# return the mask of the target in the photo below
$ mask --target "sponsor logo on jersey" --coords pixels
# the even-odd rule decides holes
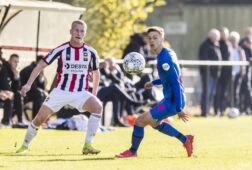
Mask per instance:
[[[65,68],[68,69],[69,69],[70,66],[68,62],[66,65],[65,63]]]
[[[86,69],[87,67],[87,65],[85,64],[71,64],[67,63],[66,65],[65,63],[65,68],[68,69]]]

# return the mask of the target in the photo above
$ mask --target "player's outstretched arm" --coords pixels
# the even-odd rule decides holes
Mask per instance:
[[[21,95],[25,96],[28,91],[30,90],[31,86],[32,85],[34,81],[40,73],[47,65],[44,61],[45,60],[40,60],[36,67],[33,70],[27,82],[21,89]]]
[[[93,85],[92,94],[96,96],[97,95],[98,85],[99,87],[100,75],[100,71],[98,70],[94,70],[93,73]]]

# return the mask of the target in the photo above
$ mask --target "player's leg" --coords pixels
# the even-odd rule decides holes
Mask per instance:
[[[37,114],[28,127],[24,140],[23,144],[19,150],[17,150],[17,153],[24,153],[28,151],[28,147],[33,138],[36,136],[39,126],[49,117],[52,112],[56,112],[62,108],[67,102],[68,104],[68,98],[62,97],[65,94],[62,94],[62,92],[56,89],[54,89],[49,95],[44,102],[40,108]]]
[[[155,123],[156,125],[156,121],[154,121],[151,117],[150,112],[145,112],[136,119],[135,124],[133,128],[132,138],[131,142],[131,146],[130,149],[123,152],[115,156],[119,158],[135,157],[137,156],[137,152],[142,140],[144,136],[144,128],[146,125],[150,125],[154,126]]]
[[[102,115],[102,105],[98,98],[94,96],[90,96],[86,101],[83,106],[83,110],[85,110],[91,113],[91,114],[88,121],[87,134],[86,133],[85,144],[83,150],[83,154],[97,154],[101,151],[96,149],[91,145],[93,141],[93,137],[96,133],[98,130],[100,123],[100,122]]]
[[[176,109],[174,104],[170,104],[172,103],[170,101],[166,99],[166,100],[164,99],[155,106],[150,110],[151,118],[152,120],[156,120],[157,122],[163,120],[164,118],[172,116],[176,114]],[[152,126],[157,130],[158,130],[163,133],[170,136],[178,138],[183,144],[187,138],[172,126],[168,123],[167,122],[163,122],[159,124],[155,125],[157,126]]]
[[[17,153],[26,153],[28,151],[28,147],[33,138],[36,136],[39,126],[47,119],[52,112],[52,110],[48,107],[44,105],[42,105],[38,113],[34,119],[31,122],[28,127],[24,140],[22,145],[17,151]]]
[[[184,135],[170,124],[166,122],[163,122],[159,123],[162,120],[167,117],[173,116],[173,115],[177,114],[176,107],[174,104],[170,104],[172,103],[168,100],[162,100],[161,102],[150,110],[152,120],[157,120],[155,121],[159,122],[155,125],[153,122],[152,127],[162,133],[163,133],[172,137],[176,137],[179,141],[181,141],[186,148],[187,150],[188,156],[191,156],[192,152],[193,147],[192,149],[193,136],[191,135]]]

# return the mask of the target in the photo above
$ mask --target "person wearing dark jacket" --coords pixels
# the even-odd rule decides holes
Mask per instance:
[[[252,66],[250,63],[250,65],[246,67],[246,70],[242,80],[241,87],[241,101],[240,106],[241,112],[245,112],[246,114],[250,114],[252,110],[252,72]],[[244,50],[245,54],[246,60],[252,63],[252,37],[250,36],[246,36],[248,37],[243,38],[243,43],[241,44],[241,48]]]
[[[32,85],[30,90],[27,94],[24,99],[24,103],[30,102],[31,101],[33,102],[32,117],[35,118],[36,114],[37,112],[38,114],[39,109],[46,97],[46,94],[44,90],[45,88],[45,79],[43,75],[43,73],[41,73],[36,79]],[[28,80],[32,71],[43,56],[37,56],[36,61],[37,62],[33,62],[28,66],[22,69],[20,73],[21,79],[21,86],[25,85],[25,84]]]
[[[201,116],[205,116],[204,117],[208,116],[210,109],[213,104],[213,100],[215,95],[216,90],[217,82],[220,72],[220,68],[217,66],[201,66],[200,68],[200,72],[202,83],[201,107]],[[217,29],[213,29],[208,33],[208,37],[201,45],[199,51],[199,60],[210,60],[217,61],[221,60],[221,54],[219,46],[220,34],[220,33]]]
[[[20,75],[18,70],[19,56],[16,54],[12,54],[9,59],[8,62],[7,66],[9,74],[9,76],[11,79],[12,84],[11,85],[12,92],[14,93],[13,106],[13,113],[12,117],[15,115],[17,115],[18,120],[18,124],[23,124],[22,113],[23,115],[23,97],[22,97],[20,92],[21,86],[21,82]]]
[[[218,79],[216,92],[214,102],[214,109],[215,115],[219,116],[223,116],[223,113],[227,104],[228,103],[225,103],[225,94],[228,92],[229,86],[232,82],[232,67],[230,66],[222,66],[221,69],[220,73],[220,77]],[[222,58],[222,61],[230,61],[230,44],[228,41],[229,36],[229,32],[228,28],[224,27],[223,26],[220,30],[220,33],[221,37],[219,42],[220,50]]]
[[[125,89],[123,80],[124,76],[123,72],[122,71],[119,66],[114,62],[113,58],[109,57],[106,57],[104,63],[100,65],[101,79],[99,89],[97,95],[97,96],[103,103],[104,109],[107,103],[107,102],[111,101],[112,103],[112,114],[113,112],[112,121],[112,125],[115,126],[126,126],[126,124],[125,124],[120,120],[121,116],[122,105],[124,100],[133,100],[130,95],[128,95],[126,90]]]
[[[2,49],[0,49],[0,87],[0,94],[1,92],[0,103],[4,104],[3,105],[3,108],[4,112],[3,117],[1,121],[1,123],[8,126],[11,125],[11,121],[13,109],[12,110],[13,104],[13,93],[10,85],[11,83],[11,78],[9,77],[8,62],[2,58]]]

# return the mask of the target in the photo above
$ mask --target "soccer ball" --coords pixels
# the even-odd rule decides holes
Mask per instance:
[[[235,118],[239,116],[239,110],[236,108],[231,108],[229,112],[228,113],[228,117],[231,118]]]
[[[139,53],[135,52],[131,52],[127,54],[123,60],[123,67],[125,71],[126,72],[130,74],[137,74],[142,72],[145,67],[145,60],[143,56]]]

